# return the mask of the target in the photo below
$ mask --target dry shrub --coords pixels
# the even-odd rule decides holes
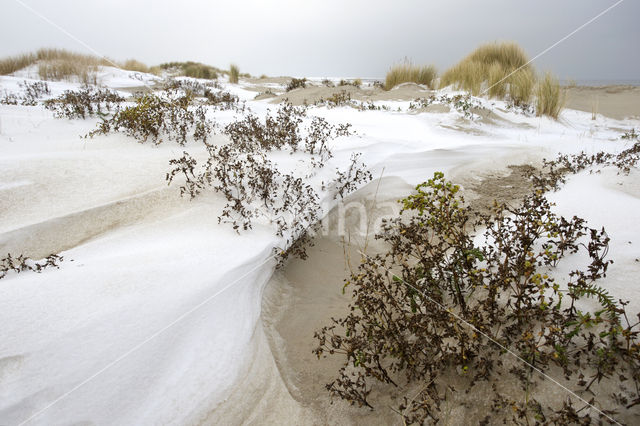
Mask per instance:
[[[544,79],[539,84],[537,88],[537,94],[536,113],[538,116],[545,115],[555,119],[557,119],[564,105],[566,96],[564,91],[561,88],[558,79],[550,73],[546,73]]]
[[[433,65],[423,66],[415,66],[409,62],[405,62],[405,63],[394,65],[389,71],[386,76],[384,88],[385,90],[389,90],[402,83],[408,82],[412,82],[425,85],[431,88],[433,87],[433,83],[437,75],[437,70]]]

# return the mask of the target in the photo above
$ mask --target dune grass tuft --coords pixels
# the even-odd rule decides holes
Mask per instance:
[[[120,65],[121,69],[132,71],[144,73],[148,73],[150,72],[150,68],[145,64],[137,60],[133,59],[129,59]]]
[[[474,95],[479,95],[482,89],[483,83],[487,83],[489,97],[504,97],[508,90],[509,79],[500,81],[520,67],[527,72],[531,66],[526,65],[529,60],[523,49],[515,43],[511,42],[484,44],[479,47],[457,64],[446,71],[442,76],[440,86],[445,87],[451,85],[457,88],[468,91]]]
[[[237,65],[233,64],[230,65],[229,74],[229,82],[233,84],[237,84],[239,79],[239,69]]]
[[[538,116],[545,115],[555,119],[557,119],[565,103],[565,93],[561,88],[558,79],[554,77],[551,73],[546,73],[544,79],[538,84],[537,93],[536,113]]]
[[[85,83],[96,83],[98,66],[114,66],[113,62],[107,59],[85,54],[77,53],[62,49],[45,48],[37,50],[36,52],[17,55],[0,60],[0,74],[4,75],[13,73],[32,65],[37,65],[39,77],[44,80],[64,80],[76,77]],[[131,59],[124,62],[120,67],[124,69],[142,72],[150,72],[149,68],[141,62]]]
[[[407,82],[412,82],[425,85],[432,89],[433,83],[437,75],[437,70],[433,65],[423,66],[416,66],[408,62],[395,65],[387,72],[384,88],[385,90],[389,90],[398,85]]]
[[[531,100],[536,82],[536,75],[530,67],[529,69],[523,69],[518,71],[509,77],[508,81],[509,85],[509,95],[512,103],[516,106],[523,106],[528,104]]]
[[[17,71],[25,68],[31,65],[37,61],[35,54],[31,53],[27,53],[25,54],[17,55],[4,58],[0,60],[0,75],[7,75],[13,73]]]

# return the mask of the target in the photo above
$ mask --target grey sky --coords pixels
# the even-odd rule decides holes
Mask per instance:
[[[179,0],[21,0],[105,56],[118,60],[136,58],[150,65],[177,60],[193,60],[223,67],[234,61],[244,71],[254,74],[316,76],[382,77],[391,64],[408,57],[416,64],[434,63],[441,71],[456,62],[481,43],[497,40],[514,40],[521,44],[532,57],[611,5],[616,0],[548,0],[526,1],[504,0],[452,0],[448,1],[406,0],[387,1],[371,0],[225,0]],[[534,63],[538,70],[551,70],[562,78],[585,79],[640,79],[640,0],[627,0]],[[0,0],[0,57],[47,47],[60,47],[89,53],[84,47],[21,6],[16,0]]]

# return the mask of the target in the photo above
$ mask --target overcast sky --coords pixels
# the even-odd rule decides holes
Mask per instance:
[[[194,60],[226,68],[230,62],[237,63],[242,71],[254,74],[309,76],[382,77],[391,65],[407,57],[417,64],[435,64],[440,71],[455,63],[481,43],[499,40],[515,40],[533,57],[611,5],[617,0],[457,0],[439,1],[417,0],[225,0],[0,0],[0,57],[47,47],[59,47],[89,53],[88,49],[20,4],[26,4],[104,56],[120,60],[135,58],[151,65],[169,61]],[[618,6],[536,61],[537,70],[549,70],[566,79],[640,79],[640,0],[625,0]]]

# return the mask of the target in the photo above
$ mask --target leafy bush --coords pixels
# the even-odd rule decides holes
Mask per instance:
[[[91,116],[103,114],[103,110],[110,111],[116,106],[125,101],[119,94],[108,89],[97,89],[93,87],[87,87],[78,91],[67,90],[57,98],[46,100],[44,104],[46,108],[54,112],[54,116],[58,118],[79,119],[84,119]]]
[[[393,66],[387,73],[384,86],[385,90],[390,90],[394,87],[402,83],[409,82],[425,85],[432,89],[433,83],[437,76],[437,72],[435,67],[431,65],[427,66],[415,66],[408,62],[407,62]]]
[[[349,125],[332,126],[322,118],[314,117],[304,126],[307,111],[303,108],[284,104],[275,115],[268,114],[263,123],[255,116],[249,115],[226,126],[223,132],[229,136],[230,143],[218,147],[208,146],[209,158],[201,167],[186,151],[181,158],[171,160],[172,169],[167,173],[166,179],[170,183],[178,176],[182,176],[185,182],[180,193],[194,198],[207,188],[211,188],[225,196],[227,203],[218,217],[219,222],[230,222],[236,231],[251,229],[253,218],[266,215],[276,226],[276,235],[286,237],[286,247],[276,250],[282,262],[291,254],[306,257],[305,247],[318,223],[320,211],[319,196],[311,186],[305,183],[302,176],[281,172],[267,157],[266,152],[276,150],[302,151],[310,155],[309,161],[313,167],[321,168],[332,155],[327,145],[331,139],[349,134]],[[357,162],[357,157],[346,172],[338,174],[335,182],[337,195],[342,196],[354,189],[356,184],[364,182],[370,175],[364,171],[364,165]]]
[[[483,424],[509,422],[520,424],[577,422],[583,424],[599,420],[596,412],[573,407],[571,400],[545,397],[545,389],[535,368],[552,376],[562,374],[572,390],[581,394],[610,418],[640,404],[640,345],[637,320],[629,320],[622,301],[617,301],[598,285],[612,261],[606,260],[609,239],[604,230],[591,229],[578,217],[567,219],[554,214],[541,186],[525,199],[520,207],[496,205],[492,217],[473,212],[458,193],[459,187],[445,180],[442,173],[435,173],[433,178],[417,187],[417,193],[402,200],[404,216],[386,221],[378,238],[385,242],[389,251],[375,256],[366,256],[344,285],[353,289],[349,313],[316,332],[316,356],[344,355],[345,363],[327,389],[333,395],[362,406],[372,407],[370,398],[373,382],[414,390],[402,399],[397,409],[404,423],[438,422],[446,416],[442,402],[465,405],[470,395],[481,394],[489,403],[480,406],[480,413],[465,413],[465,422]],[[589,260],[586,268],[573,270],[565,278],[553,277],[553,272],[568,254],[584,252]],[[588,298],[599,306],[594,311],[583,311],[581,302]],[[519,384],[526,398],[515,396],[509,382]],[[482,240],[472,234],[484,229]],[[520,357],[509,358],[507,351]],[[604,389],[616,389],[612,395]],[[444,377],[457,377],[454,382]]]
[[[206,118],[206,111],[202,106],[191,107],[193,96],[183,96],[173,99],[165,99],[153,94],[144,94],[136,99],[136,104],[118,111],[111,118],[105,119],[99,124],[97,129],[87,135],[92,137],[98,134],[107,134],[112,131],[123,131],[129,136],[136,138],[139,142],[143,143],[150,139],[153,143],[158,144],[162,143],[164,139],[174,140],[181,145],[185,144],[190,132],[195,140],[206,142],[214,126]]]
[[[546,115],[552,118],[557,119],[564,105],[565,99],[565,95],[561,88],[558,80],[551,73],[546,73],[544,79],[539,84],[537,89],[536,112],[537,116]]]
[[[304,88],[306,87],[307,79],[305,78],[300,79],[294,78],[292,78],[292,79],[286,88],[286,92],[299,88]]]

